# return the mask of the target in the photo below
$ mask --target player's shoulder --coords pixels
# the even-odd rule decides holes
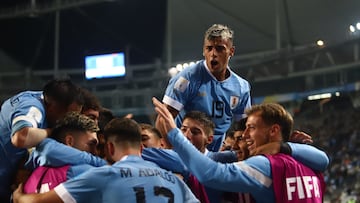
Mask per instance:
[[[239,82],[240,83],[249,84],[249,82],[245,79],[243,78],[239,75],[230,69],[229,68],[230,72],[230,78],[231,80],[235,80]]]
[[[14,97],[23,98],[34,98],[38,99],[42,97],[42,91],[24,91],[19,93],[15,95],[14,96]]]
[[[270,162],[268,158],[266,156],[262,155],[255,155],[257,156],[253,156],[243,161],[246,164],[251,167],[256,169],[261,172],[267,174],[269,174],[271,166],[270,167]]]
[[[230,70],[230,77],[226,81],[230,84],[239,86],[240,88],[246,90],[250,90],[251,86],[250,88],[250,83],[245,79],[240,76],[234,72]]]
[[[112,165],[119,167],[137,168],[139,168],[143,166],[146,167],[158,167],[158,165],[153,162],[145,160],[142,157],[138,156],[127,156],[126,159],[119,161]]]
[[[27,105],[36,105],[40,107],[42,106],[42,102],[41,101],[43,96],[41,91],[23,91],[25,92],[21,92],[14,96],[9,99],[12,104],[18,103],[21,104],[23,103]]]
[[[199,77],[203,75],[206,70],[206,68],[203,61],[200,61],[188,67],[179,72],[176,76],[181,77],[190,78]]]

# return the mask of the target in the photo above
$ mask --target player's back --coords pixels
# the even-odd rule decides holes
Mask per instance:
[[[182,203],[187,202],[197,202],[195,198],[183,181],[177,178],[173,173],[160,168],[155,164],[151,162],[145,161],[140,158],[135,159],[131,158],[126,160],[115,163],[112,167],[112,172],[113,177],[106,187],[107,189],[103,191],[103,202],[117,202],[121,199],[121,202],[159,202],[157,203],[166,202]]]
[[[111,166],[106,166],[93,168],[82,174],[56,187],[55,190],[61,199],[70,199],[77,202],[96,203],[101,202],[105,203],[130,202],[147,202],[166,203],[171,202],[176,203],[195,202],[199,202],[192,193],[185,183],[170,172],[160,168],[154,163],[145,161],[139,156],[130,155],[125,157]]]

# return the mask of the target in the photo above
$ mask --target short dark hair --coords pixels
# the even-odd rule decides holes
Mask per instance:
[[[128,144],[132,146],[136,147],[141,145],[141,132],[140,127],[137,122],[131,119],[127,118],[113,118],[105,127],[104,132],[104,136],[106,140],[109,140],[109,138],[115,138],[115,142],[119,144]]]
[[[58,120],[54,128],[53,129],[50,137],[58,141],[59,142],[64,143],[64,139],[66,135],[66,134],[71,133],[75,136],[77,135],[77,132],[84,132],[88,131],[93,132],[97,132],[99,129],[95,122],[95,121],[84,115],[76,112],[68,112],[63,119]]]
[[[105,108],[101,108],[101,111],[100,109],[99,114],[98,125],[100,129],[99,133],[103,133],[104,131],[105,126],[113,119],[115,118],[115,116],[110,109]]]
[[[240,120],[233,123],[233,130],[236,131],[244,131],[246,129],[246,125],[247,117],[241,119]]]
[[[83,88],[81,88],[82,94],[84,99],[84,103],[83,106],[82,111],[85,111],[90,109],[98,111],[100,111],[101,107],[100,101],[99,101],[98,97],[87,89]]]
[[[159,130],[153,126],[147,123],[141,123],[139,124],[142,131],[143,130],[148,130],[154,134],[159,138],[162,138],[162,136]]]
[[[199,111],[191,111],[186,113],[183,120],[187,119],[188,118],[195,120],[199,122],[203,125],[205,132],[208,135],[213,135],[214,133],[215,125],[210,116],[203,112]]]
[[[59,104],[66,107],[75,102],[76,103],[80,105],[84,105],[84,100],[79,87],[73,83],[70,79],[54,79],[45,84],[43,88],[44,101],[49,103],[48,99],[50,98],[55,101]]]

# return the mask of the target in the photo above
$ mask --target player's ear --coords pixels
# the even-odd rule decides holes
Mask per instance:
[[[213,135],[209,135],[208,137],[207,135],[207,144],[208,144],[212,143],[213,139]]]
[[[64,139],[65,144],[69,146],[73,146],[74,142],[74,139],[72,135],[68,134],[65,136],[65,141]]]
[[[113,156],[115,153],[115,148],[113,143],[111,142],[107,142],[106,144],[107,148],[106,146],[109,156]]]
[[[232,46],[230,49],[230,55],[231,57],[234,56],[235,52],[235,46]]]
[[[282,138],[281,132],[281,128],[280,125],[276,124],[273,124],[270,129],[270,132],[271,140],[277,140]]]
[[[141,154],[142,152],[145,147],[141,144],[140,145],[140,150]]]
[[[160,141],[160,146],[161,148],[165,148],[165,142],[164,138],[161,138]]]

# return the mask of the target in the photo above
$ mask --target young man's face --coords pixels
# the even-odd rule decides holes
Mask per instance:
[[[72,147],[77,148],[77,149],[91,153],[95,155],[97,153],[97,149],[96,147],[98,143],[97,133],[96,132],[86,131],[85,133],[83,132],[78,132],[80,133],[76,136],[72,136],[74,137],[74,141]]]
[[[235,131],[234,136],[235,142],[232,148],[236,152],[238,160],[239,161],[241,161],[247,159],[249,157],[249,153],[248,146],[246,143],[245,139],[243,137],[243,132],[245,131]]]
[[[84,116],[85,115],[91,119],[95,121],[96,125],[98,125],[99,113],[99,111],[98,110],[90,109],[86,109],[88,110],[84,110],[81,112]]]
[[[233,47],[232,42],[227,39],[223,39],[220,37],[218,37],[213,40],[204,39],[203,52],[203,56],[205,57],[206,63],[210,71],[213,75],[224,74],[226,73],[226,71],[230,57],[234,55],[235,48]]]
[[[154,133],[147,129],[145,129],[141,131],[141,133],[142,145],[146,148],[150,147],[155,148],[162,148],[162,145],[161,138],[154,134]]]
[[[255,153],[256,147],[262,146],[263,145],[269,143],[270,139],[270,134],[271,126],[266,125],[262,119],[261,116],[261,112],[257,112],[248,116],[246,124],[246,128],[243,134],[247,145],[248,145],[248,148],[250,156],[254,155]]]
[[[231,150],[235,142],[235,139],[233,137],[229,137],[229,136],[225,138],[220,149],[220,151]]]
[[[200,152],[204,153],[205,151],[206,146],[212,141],[213,135],[208,135],[205,133],[205,129],[203,125],[198,121],[190,118],[185,118],[182,124],[181,129],[183,133],[189,140]]]

